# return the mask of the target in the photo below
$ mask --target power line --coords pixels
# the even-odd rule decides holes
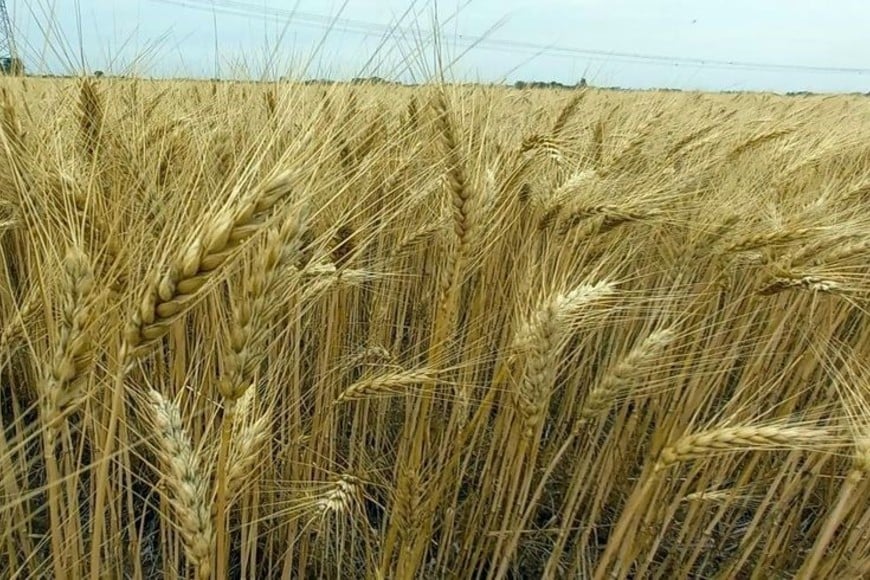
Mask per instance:
[[[831,67],[732,60],[708,59],[693,57],[677,57],[661,55],[548,45],[522,41],[463,35],[456,35],[451,39],[454,44],[471,48],[478,48],[508,52],[532,52],[564,57],[577,57],[598,61],[612,61],[661,66],[684,66],[777,72],[833,73],[838,74],[870,74],[870,68],[852,67]],[[334,18],[302,11],[263,7],[252,3],[235,0],[151,0],[155,2],[175,5],[196,10],[214,12],[251,18],[273,17],[283,19],[299,25],[348,33],[382,37],[396,33],[419,35],[420,31],[406,27],[386,25],[354,19]]]

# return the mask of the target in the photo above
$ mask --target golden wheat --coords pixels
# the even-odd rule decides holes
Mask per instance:
[[[861,577],[867,565],[867,446],[868,251],[867,164],[870,102],[863,98],[658,92],[521,90],[492,86],[153,81],[130,78],[3,78],[0,129],[0,577],[451,577],[508,578]]]

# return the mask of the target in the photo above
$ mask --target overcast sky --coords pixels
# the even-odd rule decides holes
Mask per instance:
[[[640,88],[661,87],[714,90],[756,90],[837,92],[870,91],[870,0],[463,0],[437,3],[444,57],[452,79],[479,81],[553,80],[572,85],[584,76],[592,85]],[[84,69],[161,76],[220,77],[278,75],[344,78],[375,75],[417,81],[425,80],[433,73],[436,52],[432,45],[435,3],[430,0],[170,0],[7,0],[18,45],[29,70],[68,72]],[[723,62],[781,66],[726,66]],[[812,67],[859,70],[821,71]],[[329,31],[330,16],[338,19]]]

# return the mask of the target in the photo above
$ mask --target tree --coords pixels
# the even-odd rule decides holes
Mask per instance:
[[[2,57],[0,60],[0,70],[3,74],[10,75],[15,75],[15,76],[24,74],[24,65],[22,59],[15,57]]]

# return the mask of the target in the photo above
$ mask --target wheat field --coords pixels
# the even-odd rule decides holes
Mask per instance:
[[[845,96],[791,98],[762,94],[525,90],[467,85],[375,86],[78,79],[3,78],[0,203],[0,578],[747,578],[858,578],[870,575],[870,99]]]

